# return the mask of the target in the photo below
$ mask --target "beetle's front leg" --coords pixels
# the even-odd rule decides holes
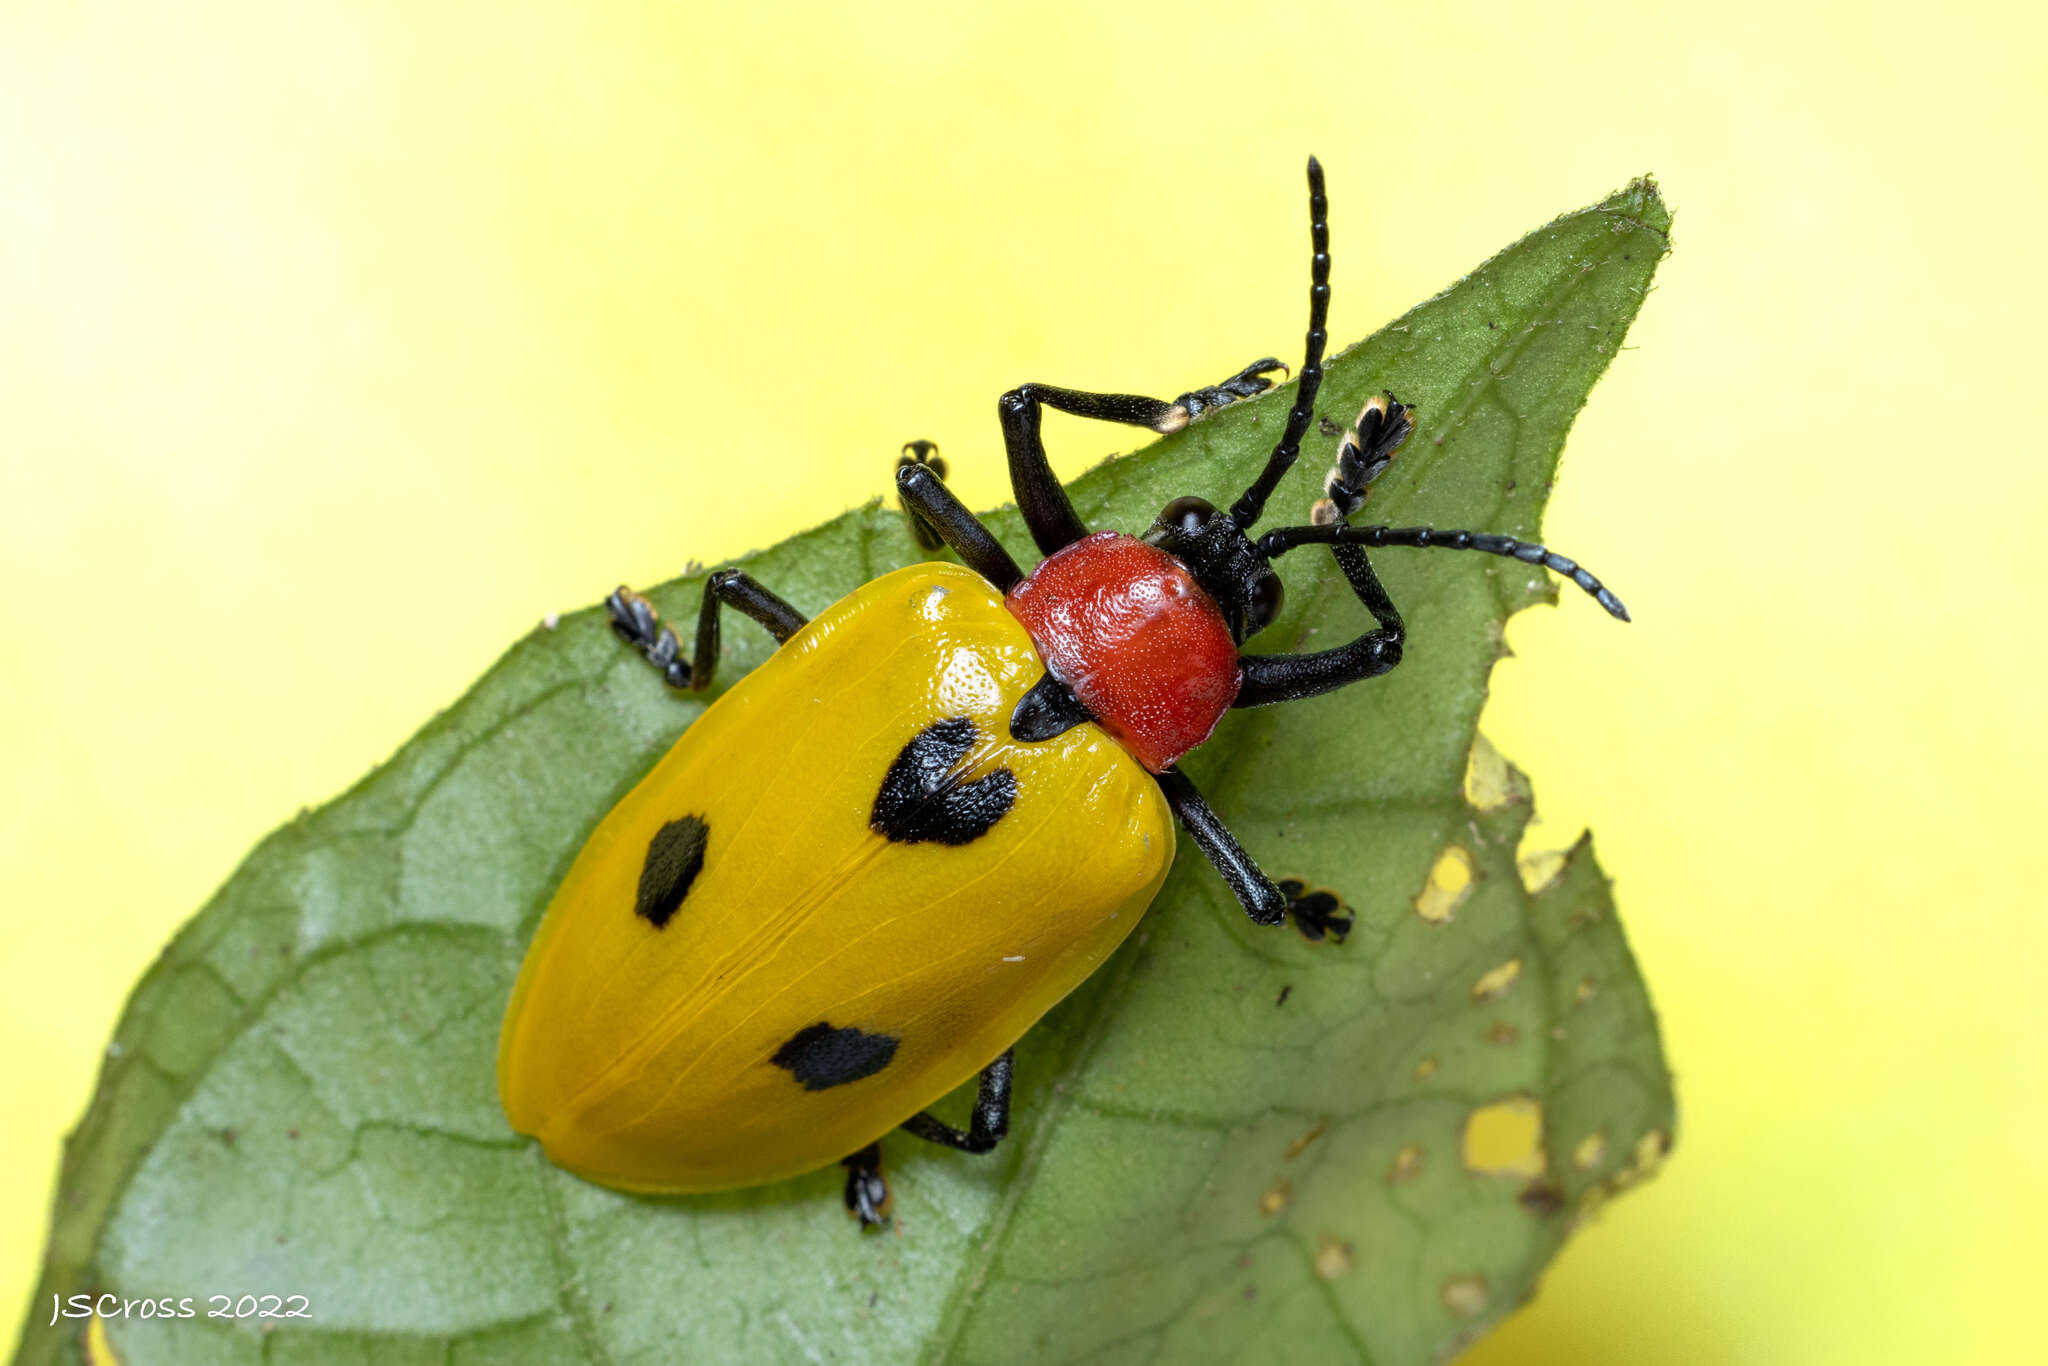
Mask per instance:
[[[1328,938],[1342,943],[1353,921],[1335,893],[1310,888],[1294,878],[1275,883],[1244,850],[1185,774],[1175,767],[1155,775],[1176,816],[1255,924],[1278,925],[1292,918],[1298,930],[1313,942]]]
[[[1023,384],[1001,396],[998,406],[1015,499],[1041,553],[1048,554],[1088,534],[1050,466],[1040,432],[1043,408],[1048,407],[1081,417],[1143,427],[1164,435],[1179,431],[1207,411],[1266,392],[1275,382],[1268,374],[1287,368],[1275,358],[1261,358],[1220,383],[1185,393],[1171,402],[1138,395],[1093,393],[1034,383]]]
[[[1377,627],[1344,646],[1307,654],[1241,655],[1242,681],[1233,708],[1259,706],[1313,697],[1351,683],[1387,674],[1401,662],[1405,646],[1405,628],[1401,617],[1359,546],[1335,545],[1336,561],[1359,600],[1373,616]]]
[[[638,648],[672,688],[699,693],[711,687],[719,650],[720,607],[730,605],[767,628],[780,645],[806,624],[808,618],[739,569],[724,569],[709,575],[700,606],[694,655],[684,660],[674,630],[663,622],[646,598],[622,586],[605,600],[613,629],[621,638]]]

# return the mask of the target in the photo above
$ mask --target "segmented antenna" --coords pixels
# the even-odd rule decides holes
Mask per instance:
[[[1425,527],[1395,528],[1384,526],[1313,525],[1274,529],[1258,539],[1257,549],[1270,558],[1306,544],[1354,545],[1372,547],[1440,548],[1474,550],[1539,565],[1574,582],[1613,616],[1626,622],[1631,619],[1622,602],[1593,575],[1572,560],[1541,545],[1498,534],[1458,530],[1443,531]]]
[[[1298,457],[1300,444],[1309,423],[1322,377],[1322,361],[1327,339],[1326,325],[1330,293],[1327,209],[1323,172],[1319,162],[1311,155],[1307,163],[1313,248],[1309,327],[1295,401],[1282,435],[1258,478],[1232,506],[1230,515],[1241,530],[1256,524],[1273,489]]]

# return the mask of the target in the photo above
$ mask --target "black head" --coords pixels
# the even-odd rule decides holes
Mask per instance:
[[[1281,580],[1257,545],[1246,536],[1229,514],[1221,512],[1203,498],[1186,496],[1168,503],[1142,539],[1180,559],[1203,589],[1216,601],[1238,644],[1267,626],[1277,617],[1285,597]]]
[[[1203,498],[1188,496],[1169,502],[1142,539],[1179,557],[1204,589],[1218,602],[1239,644],[1274,621],[1284,600],[1283,586],[1270,560],[1286,537],[1251,539],[1235,511],[1221,512]],[[1369,399],[1359,419],[1340,440],[1338,457],[1325,482],[1325,497],[1313,511],[1318,525],[1339,525],[1364,504],[1368,485],[1389,467],[1394,455],[1413,430],[1413,410],[1386,392]]]

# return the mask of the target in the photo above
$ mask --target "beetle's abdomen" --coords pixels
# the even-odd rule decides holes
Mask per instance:
[[[1090,535],[1055,552],[1007,594],[1006,605],[1025,627],[1050,673],[1071,689],[1109,734],[1150,771],[1157,773],[1206,739],[1238,693],[1241,679],[1237,648],[1220,609],[1177,558],[1129,535],[1106,531]]]

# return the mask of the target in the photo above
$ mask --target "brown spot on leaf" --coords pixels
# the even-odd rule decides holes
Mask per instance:
[[[1290,1142],[1283,1154],[1283,1159],[1292,1161],[1322,1136],[1327,1130],[1327,1121],[1319,1121],[1309,1129]]]

